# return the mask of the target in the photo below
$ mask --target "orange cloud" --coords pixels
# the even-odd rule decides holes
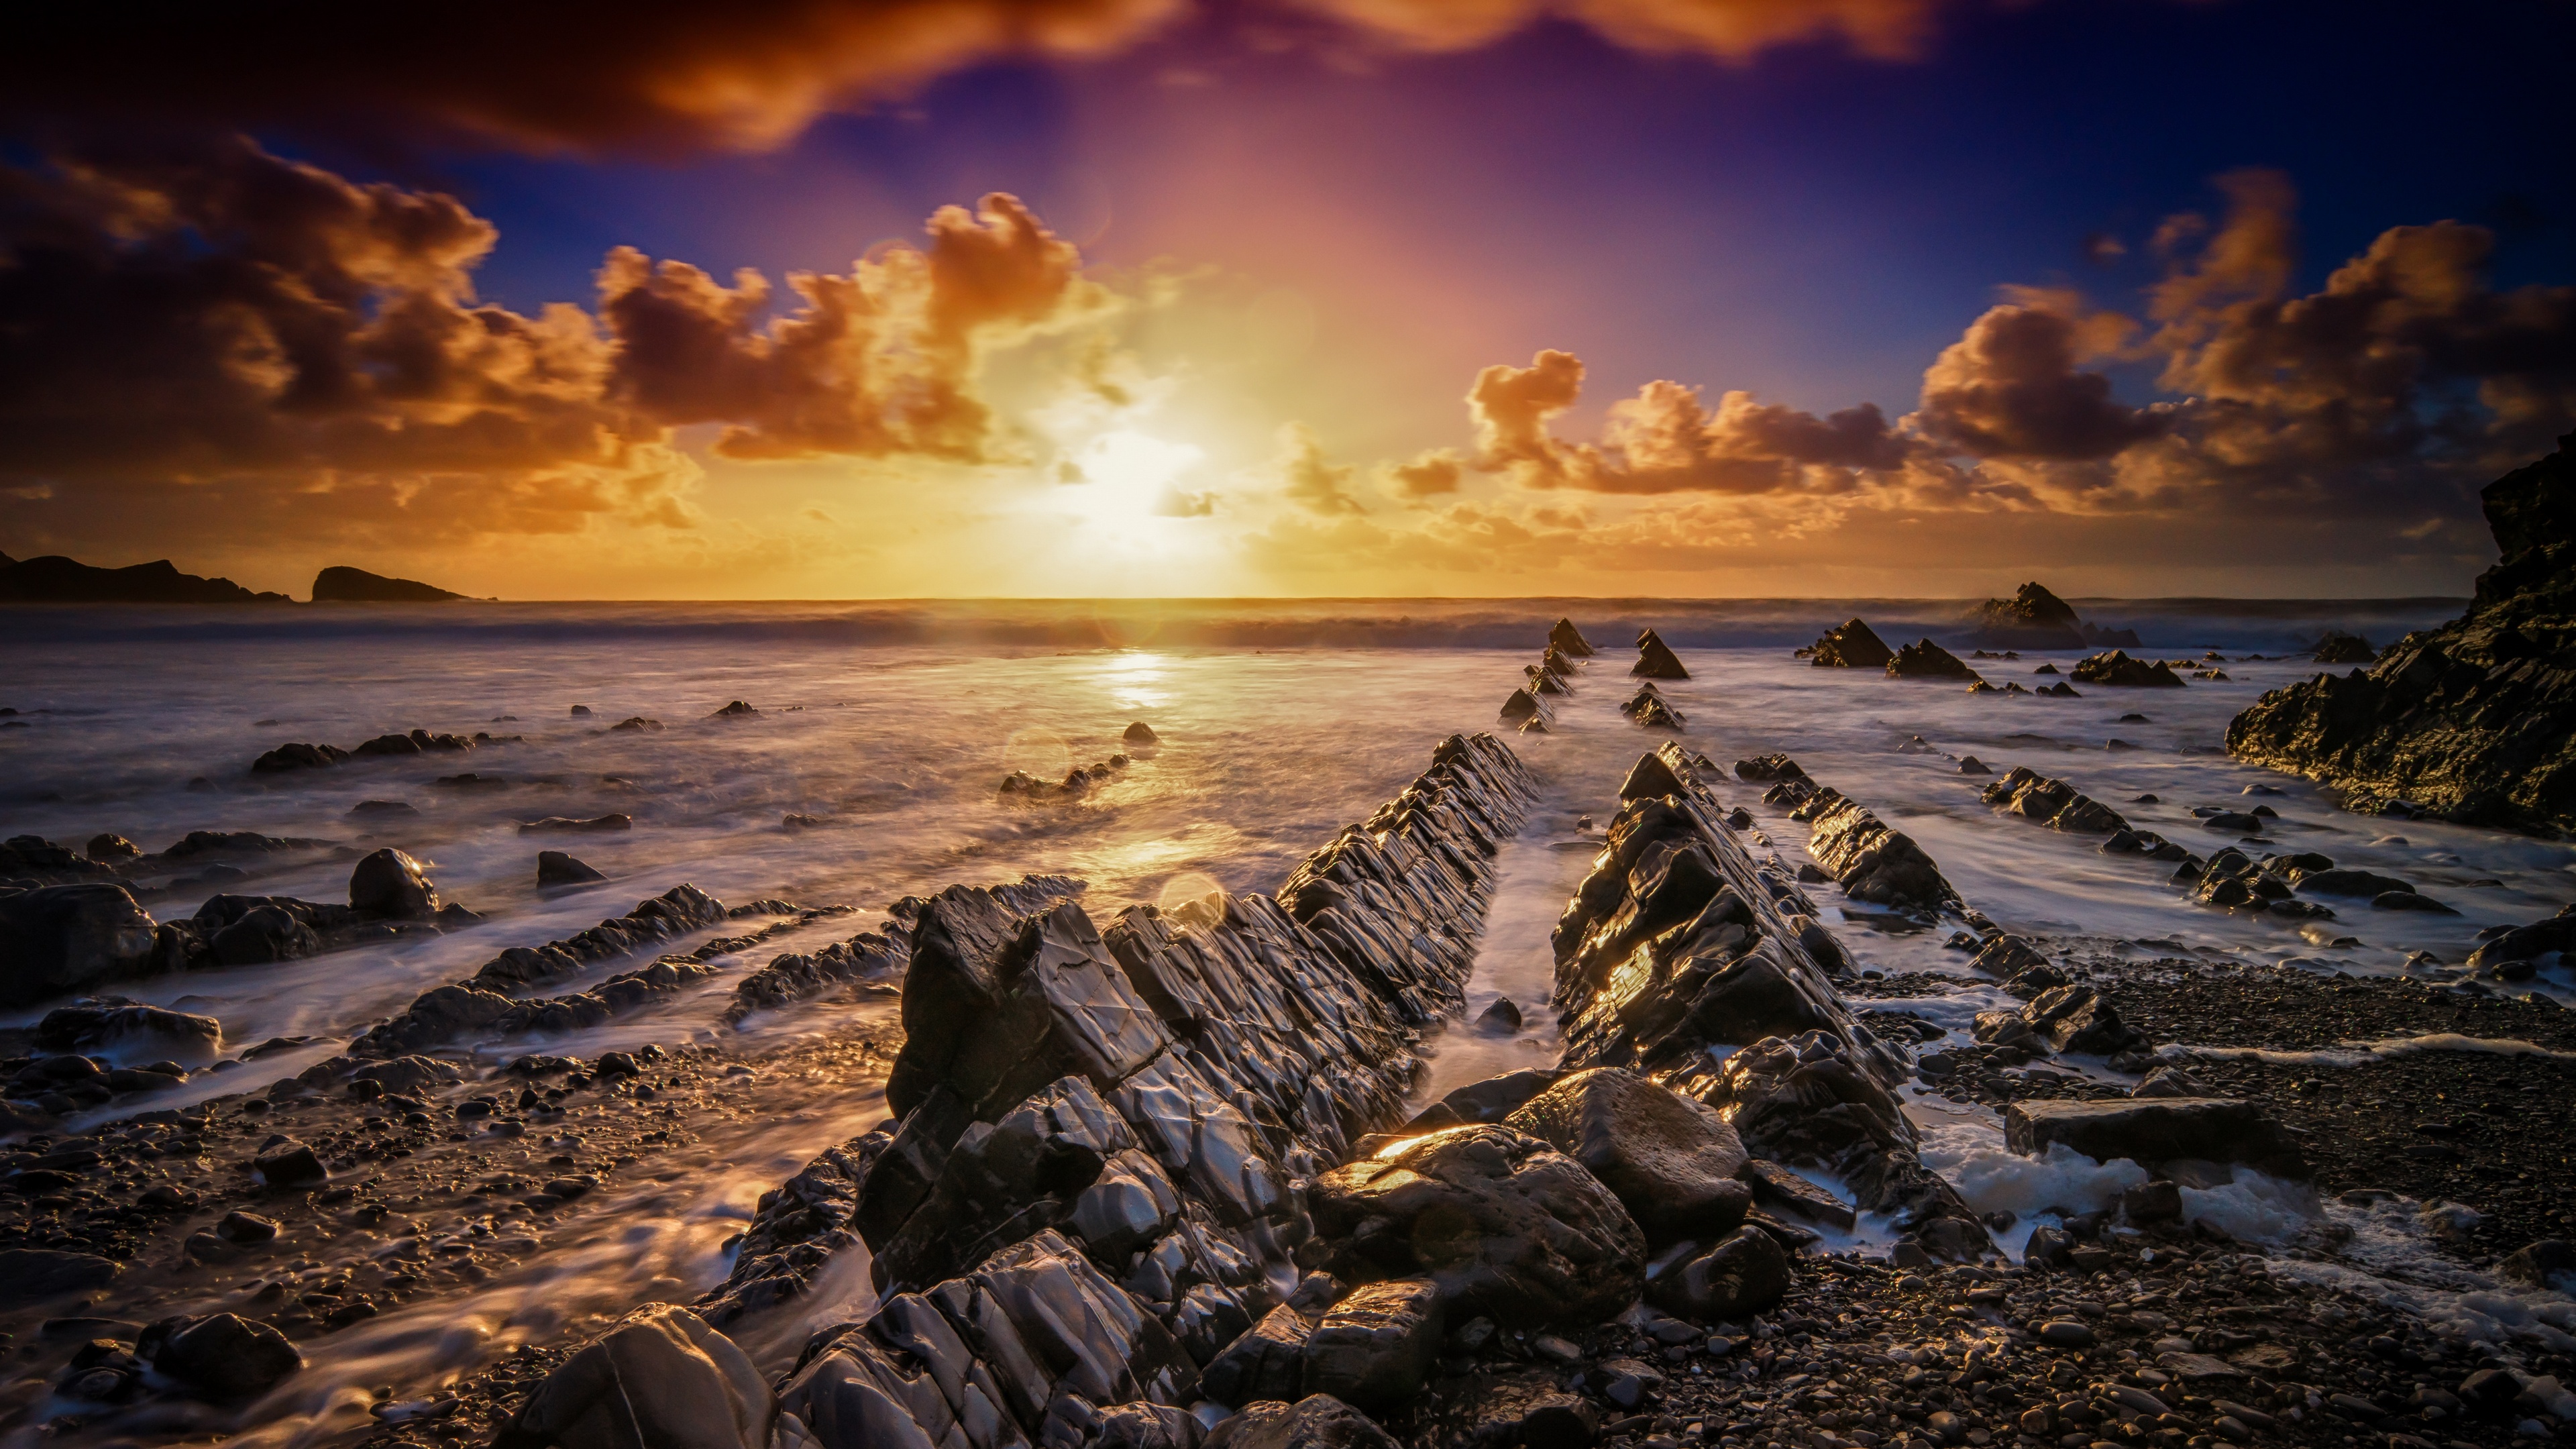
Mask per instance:
[[[1695,53],[1736,62],[1781,45],[1823,41],[1839,41],[1866,55],[1895,61],[1915,57],[1932,29],[1939,0],[1297,0],[1303,6],[1366,32],[1418,50],[1459,50],[1491,43],[1544,18],[1581,23],[1617,44],[1655,53]]]

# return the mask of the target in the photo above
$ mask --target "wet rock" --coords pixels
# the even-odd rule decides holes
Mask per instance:
[[[2545,1239],[2532,1242],[2504,1257],[2497,1265],[2497,1273],[2511,1280],[2539,1287],[2551,1287],[2561,1278],[2576,1273],[2576,1246],[2559,1239]]]
[[[276,747],[256,757],[249,767],[249,773],[256,775],[283,773],[331,767],[350,757],[350,752],[327,744],[291,742]]]
[[[35,1035],[38,1046],[57,1052],[113,1050],[138,1055],[145,1053],[201,1065],[212,1060],[222,1044],[221,1026],[215,1018],[108,999],[53,1010],[38,1022]]]
[[[1397,1449],[1398,1441],[1359,1410],[1327,1394],[1311,1394],[1294,1404],[1259,1402],[1221,1423],[1204,1441],[1200,1449]]]
[[[730,1340],[683,1307],[654,1303],[636,1311],[548,1376],[493,1441],[497,1449],[632,1449],[636,1446],[687,1446],[691,1449],[760,1449],[767,1444],[776,1401],[750,1359]],[[855,1444],[865,1441],[831,1438],[823,1442]]]
[[[721,719],[748,717],[758,715],[761,711],[750,705],[745,701],[737,699],[732,701],[712,712],[709,717]]]
[[[2119,687],[2181,688],[2186,685],[2165,662],[2134,659],[2122,650],[2115,649],[2091,656],[2077,663],[2071,672],[2071,678],[2078,683]]]
[[[1909,836],[1892,829],[1859,803],[1830,790],[1821,790],[1791,814],[1810,825],[1809,854],[1839,882],[1848,896],[1865,902],[1929,912],[1958,907],[1958,896],[1929,855]]]
[[[0,895],[0,1007],[24,1006],[55,996],[145,974],[154,949],[155,924],[123,886],[103,883],[74,883]]]
[[[2329,629],[2310,653],[2310,657],[2318,664],[2339,665],[2369,664],[2375,661],[2379,651],[2362,635]]]
[[[2062,831],[2097,834],[2131,831],[2128,822],[2111,808],[2083,795],[2065,781],[2048,778],[2025,767],[2017,767],[1982,789],[1981,798],[1987,804]]]
[[[2282,1178],[2306,1179],[2310,1169],[2295,1137],[2255,1102],[2221,1098],[2164,1098],[2097,1101],[2023,1100],[2005,1109],[2006,1146],[2020,1155],[2039,1155],[2058,1142],[2097,1161],[2133,1160],[2152,1171],[2172,1161],[2200,1161],[2243,1164]]]
[[[519,827],[519,834],[576,833],[612,833],[630,831],[633,827],[632,817],[621,812],[588,818],[549,817],[522,823]]]
[[[623,720],[609,727],[611,732],[629,732],[638,733],[663,731],[665,727],[660,721],[642,716],[635,716]]]
[[[2408,635],[2365,670],[2327,674],[2268,693],[2230,723],[2226,748],[2239,758],[2321,779],[2347,792],[2346,807],[2366,814],[2422,808],[2452,820],[2565,836],[2576,828],[2576,753],[2568,747],[2576,722],[2576,676],[2560,664],[2576,631],[2576,529],[2567,500],[2576,496],[2576,433],[2569,433],[2553,454],[2494,482],[2480,496],[2503,557],[2480,577],[2468,612],[2440,629]]]
[[[280,1224],[275,1220],[261,1215],[236,1210],[228,1213],[217,1223],[213,1231],[226,1242],[238,1245],[263,1243],[273,1240],[280,1234]]]
[[[1499,997],[1476,1018],[1475,1026],[1480,1033],[1492,1036],[1516,1036],[1523,1028],[1523,1016],[1517,1004],[1507,997]]]
[[[1570,619],[1560,618],[1550,629],[1547,639],[1548,647],[1572,658],[1592,658],[1597,652]]]
[[[1386,1411],[1410,1407],[1437,1357],[1445,1327],[1441,1291],[1428,1279],[1404,1279],[1363,1285],[1332,1306],[1308,1336],[1303,1349],[1302,1385],[1305,1392],[1330,1395],[1363,1409]]]
[[[1160,737],[1149,725],[1142,721],[1129,723],[1122,733],[1122,743],[1132,755],[1154,749],[1161,743]]]
[[[269,1325],[225,1312],[204,1316],[164,1318],[146,1327],[138,1337],[134,1354],[157,1373],[197,1396],[212,1399],[254,1398],[302,1369],[303,1356],[287,1338]]]
[[[1885,671],[1889,677],[1977,681],[1979,677],[1972,668],[1929,639],[1921,639],[1900,649],[1886,662]]]
[[[2024,937],[2007,933],[1998,933],[1985,941],[1971,961],[1972,968],[1987,975],[2009,980],[2034,970],[2050,968],[2049,960]]]
[[[328,1172],[311,1147],[291,1138],[282,1138],[263,1148],[252,1161],[259,1183],[273,1190],[294,1190],[317,1186],[327,1181]]]
[[[2130,1092],[2131,1097],[2149,1099],[2185,1097],[2189,1098],[2207,1097],[2212,1095],[2207,1085],[2181,1068],[2163,1064],[2150,1070]]]
[[[1813,666],[1871,669],[1884,669],[1896,655],[1858,616],[1824,633],[1806,652]]]
[[[1957,773],[1964,775],[1987,775],[1992,773],[1990,768],[1973,755],[1962,757],[1957,766]]]
[[[405,801],[369,799],[360,801],[347,812],[350,816],[364,818],[387,817],[417,817],[421,812]]]
[[[2292,873],[2293,884],[2299,893],[2370,898],[2389,892],[2412,892],[2415,887],[2402,879],[2355,868],[2326,868],[2314,870],[2299,870]]]
[[[1735,762],[1733,772],[1737,778],[1753,783],[1768,783],[1785,780],[1803,780],[1807,778],[1805,771],[1790,756],[1775,753]]]
[[[1539,694],[1530,689],[1516,689],[1506,700],[1499,711],[1499,722],[1508,727],[1522,727],[1534,722],[1543,726],[1552,722],[1554,715],[1553,707]]]
[[[1646,1240],[1617,1198],[1587,1171],[1540,1140],[1500,1126],[1450,1128],[1321,1175],[1310,1186],[1309,1199],[1319,1232],[1336,1246],[1331,1270],[1347,1281],[1425,1274],[1439,1285],[1443,1302],[1459,1316],[1482,1315],[1511,1326],[1593,1322],[1633,1302],[1642,1281]]]
[[[215,964],[228,967],[268,964],[313,956],[323,949],[322,937],[307,920],[308,912],[296,909],[305,903],[250,897],[218,897],[202,906],[194,924],[205,931],[206,950]]]
[[[10,1285],[11,1293],[32,1300],[73,1292],[85,1292],[108,1286],[123,1270],[122,1265],[111,1259],[87,1253],[33,1248],[0,1249],[0,1282]]]
[[[1689,673],[1671,649],[1651,629],[1643,632],[1638,642],[1639,658],[1630,673],[1634,676],[1650,679],[1679,680],[1690,678]]]
[[[565,852],[559,851],[541,851],[537,859],[536,882],[540,888],[579,885],[607,880],[604,874]]]
[[[2528,925],[2502,930],[2471,953],[2464,964],[2474,972],[2493,973],[2512,963],[2537,961],[2551,952],[2566,952],[2576,947],[2576,904],[2563,908],[2556,916]]]
[[[2452,915],[2460,914],[2457,910],[2431,897],[2423,895],[2409,888],[2383,892],[2371,898],[2371,905],[2377,909],[2408,911]]]
[[[2045,991],[2024,1007],[2019,1015],[2052,1052],[2110,1055],[2145,1043],[2144,1035],[2123,1023],[2111,1003],[2089,985],[2068,984]]]
[[[1503,1125],[1542,1140],[1579,1163],[1615,1195],[1652,1245],[1693,1237],[1712,1240],[1734,1230],[1750,1206],[1751,1189],[1737,1177],[1749,1160],[1735,1131],[1714,1112],[1632,1072],[1618,1068],[1595,1068],[1566,1076],[1507,1117]]]
[[[1646,1298],[1660,1309],[1697,1322],[1715,1322],[1742,1318],[1772,1307],[1786,1293],[1792,1277],[1788,1256],[1774,1237],[1756,1227],[1745,1225],[1701,1251],[1684,1250],[1669,1256],[1646,1285]]]
[[[85,855],[93,861],[112,865],[136,859],[145,853],[131,841],[122,836],[111,833],[102,833],[92,837],[85,847]]]
[[[1238,1408],[1263,1400],[1296,1401],[1303,1391],[1306,1343],[1321,1315],[1321,1306],[1308,1311],[1292,1303],[1274,1308],[1250,1329],[1237,1337],[1209,1361],[1202,1372],[1202,1389],[1214,1401]]]
[[[351,908],[388,919],[425,920],[436,916],[443,906],[437,891],[429,878],[424,863],[397,849],[379,849],[363,858],[353,870],[349,886]]]
[[[2132,631],[2102,629],[2082,623],[2074,609],[2036,581],[2022,585],[2011,599],[1987,599],[1973,618],[1969,643],[1982,650],[2073,649],[2099,643],[2124,642],[2134,647],[2136,640]]]
[[[1620,705],[1620,712],[1640,727],[1665,729],[1679,732],[1686,727],[1685,717],[1658,693],[1649,681],[1632,697]]]

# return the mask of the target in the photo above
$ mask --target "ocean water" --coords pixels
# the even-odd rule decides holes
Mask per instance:
[[[1779,750],[1921,841],[1970,904],[2007,927],[2361,973],[2396,973],[2415,950],[2457,964],[2482,926],[2536,920],[2576,897],[2576,847],[2490,831],[2350,816],[2318,785],[2232,762],[2220,749],[2228,719],[2263,691],[2315,672],[2305,661],[2237,662],[2352,627],[2380,642],[2454,614],[2456,601],[2261,603],[2076,601],[2088,620],[2140,629],[2152,654],[2224,650],[2231,681],[2056,700],[1811,668],[1787,650],[1857,612],[1893,641],[1956,626],[1958,606],[1933,600],[1730,604],[1535,600],[1467,603],[452,606],[273,610],[19,609],[0,617],[0,699],[27,728],[0,730],[0,834],[36,833],[75,846],[106,830],[158,851],[191,830],[246,830],[408,850],[484,922],[443,936],[274,966],[192,973],[124,987],[130,996],[218,1017],[228,1053],[283,1035],[312,1041],[193,1081],[158,1106],[293,1073],[429,988],[466,976],[503,947],[555,940],[686,880],[730,902],[769,897],[859,908],[749,951],[702,989],[572,1037],[469,1044],[488,1058],[688,1042],[743,1049],[885,1024],[891,1003],[857,995],[721,1023],[734,977],[777,952],[850,935],[903,895],[1047,870],[1087,879],[1092,911],[1274,886],[1295,862],[1413,778],[1443,736],[1489,727],[1556,616],[1570,613],[1602,649],[1546,734],[1511,737],[1544,789],[1524,833],[1505,847],[1467,1015],[1509,995],[1529,1025],[1502,1037],[1454,1024],[1436,1042],[1424,1094],[1554,1057],[1548,931],[1591,860],[1626,769],[1662,739],[1619,716],[1635,629],[1659,629],[1694,673],[1662,691],[1689,719],[1683,742],[1721,762]],[[221,1430],[254,1442],[322,1442],[365,1422],[363,1384],[417,1394],[507,1348],[712,1286],[752,1201],[805,1157],[883,1115],[870,1084],[839,1083],[797,1113],[709,1126],[683,1178],[616,1187],[614,1206],[463,1299],[406,1308],[307,1346],[318,1366]],[[2156,865],[1992,811],[1956,757],[2041,769],[2204,854],[2236,839],[2202,829],[2191,806],[2275,807],[2274,846],[2405,877],[2462,912],[2456,918],[2338,903],[2340,948],[2316,945],[2287,923],[2196,908]],[[1997,1000],[1935,932],[1891,933],[1834,909],[1837,891],[1810,890],[1864,967],[1961,978],[1922,1013],[1958,1030]],[[519,737],[471,751],[252,778],[250,759],[287,740],[340,745],[410,728]],[[1160,734],[1160,748],[1078,802],[1013,804],[995,787],[1014,768],[1047,778],[1113,754],[1135,720]],[[348,864],[309,854],[231,862],[260,873],[230,890],[343,900]],[[573,891],[538,891],[533,860],[546,848],[569,849],[611,878]],[[1996,1177],[1991,1122],[1970,1116],[1944,1129],[1959,1172]],[[613,812],[635,820],[619,835],[522,836],[523,821]],[[1770,849],[1803,860],[1806,831],[1738,787]],[[152,897],[156,917],[192,913],[208,886]],[[435,782],[464,771],[501,777],[502,789],[464,792]],[[415,817],[351,816],[362,800],[406,800]],[[552,995],[641,963],[623,960],[541,988]],[[1988,674],[2019,679],[2053,656],[2029,654]],[[667,726],[649,734],[605,728],[637,714]],[[2532,985],[2575,1001],[2565,970]],[[32,1023],[38,1009],[0,1015],[0,1033]],[[737,698],[759,714],[711,718]]]

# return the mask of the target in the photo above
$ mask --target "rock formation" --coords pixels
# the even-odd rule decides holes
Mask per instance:
[[[1970,666],[1927,638],[1902,647],[1889,658],[1884,670],[1889,677],[1980,681],[1980,676]]]
[[[1548,646],[1570,658],[1592,658],[1597,652],[1570,619],[1562,618],[1549,630]]]
[[[2469,611],[2440,629],[2407,635],[2366,671],[2327,674],[2268,693],[2231,722],[2226,745],[2236,757],[2330,782],[2347,793],[2347,807],[2366,814],[2430,812],[2455,821],[2561,836],[2576,832],[2576,433],[2570,433],[2554,454],[2491,483],[2481,494],[2486,518],[2503,557],[2479,577]]]
[[[1817,667],[1838,667],[1868,669],[1884,669],[1896,655],[1862,619],[1855,617],[1826,632],[1814,645],[1797,652]]]
[[[2133,658],[2121,650],[2115,649],[2083,659],[2072,668],[2071,676],[2075,681],[2089,684],[2121,687],[2186,688],[2167,662]]]
[[[1787,808],[1793,820],[1810,826],[1810,855],[1853,899],[1926,916],[1963,912],[1964,906],[1931,857],[1909,837],[1890,828],[1860,804],[1812,780],[1796,762],[1783,754],[1736,762],[1735,775],[1750,782],[1776,781],[1763,797],[1766,803]]]
[[[1639,658],[1631,671],[1632,675],[1652,680],[1678,680],[1690,678],[1689,674],[1676,655],[1652,629],[1641,631],[1638,643]]]
[[[434,602],[464,600],[467,596],[416,581],[383,576],[349,566],[331,566],[321,569],[310,592],[312,602]]]
[[[2073,608],[2036,581],[2023,584],[2011,599],[1987,599],[1974,616],[1965,642],[1972,648],[1999,650],[2065,650],[2106,646],[2137,647],[2140,642],[2134,631],[2102,628],[2082,622]]]

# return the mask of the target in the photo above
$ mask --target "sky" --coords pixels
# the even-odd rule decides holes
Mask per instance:
[[[328,563],[515,599],[1040,596],[1987,596],[2037,576],[2065,595],[2351,597],[2461,593],[2493,556],[2475,490],[2576,427],[2576,172],[2558,73],[2576,46],[2576,0],[2417,6],[2206,0],[747,0],[728,6],[458,3],[431,19],[278,3],[240,12],[63,7],[0,57],[0,553],[177,565],[299,595]]]

